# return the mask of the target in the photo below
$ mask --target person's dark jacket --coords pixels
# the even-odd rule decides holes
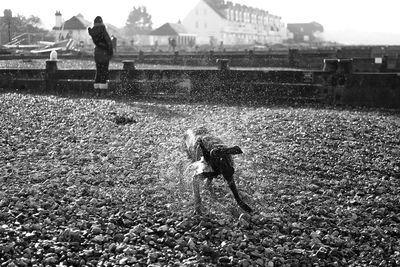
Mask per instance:
[[[113,47],[111,39],[103,23],[95,23],[93,27],[94,28],[88,28],[89,35],[92,37],[93,42],[95,45],[95,50],[94,57],[96,62],[102,63],[109,62],[109,61],[113,55]]]

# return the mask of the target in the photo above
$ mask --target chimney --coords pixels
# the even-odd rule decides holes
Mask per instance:
[[[56,11],[55,16],[55,27],[57,28],[61,28],[62,26],[62,15],[60,11]]]

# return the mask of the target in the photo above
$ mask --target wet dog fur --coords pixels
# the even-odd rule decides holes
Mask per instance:
[[[204,127],[200,127],[195,129],[188,129],[184,135],[184,148],[189,158],[194,165],[196,170],[192,182],[195,206],[195,213],[201,213],[200,181],[206,179],[207,179],[206,186],[210,188],[213,178],[215,178],[219,175],[222,175],[230,188],[237,203],[242,209],[248,212],[252,212],[252,209],[240,198],[233,175],[235,171],[232,155],[243,153],[239,146],[228,147],[224,144],[221,139],[210,134],[208,130]]]

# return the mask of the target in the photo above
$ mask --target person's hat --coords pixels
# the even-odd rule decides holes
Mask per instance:
[[[103,21],[101,17],[99,16],[98,16],[94,19],[94,23],[103,23]]]

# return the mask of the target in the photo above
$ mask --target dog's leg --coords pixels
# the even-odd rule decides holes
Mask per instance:
[[[247,212],[251,212],[253,211],[241,198],[238,192],[235,182],[233,178],[233,176],[229,177],[225,177],[224,175],[224,177],[228,183],[228,185],[231,190],[236,201],[241,208]]]
[[[204,159],[204,157],[200,157],[202,158],[198,161],[192,164],[194,168],[194,173],[192,182],[193,188],[193,190],[195,210],[196,213],[201,213],[201,206],[200,187],[200,181],[198,180],[203,180],[206,178],[211,178],[215,176],[216,174],[212,168]]]
[[[192,184],[193,188],[194,201],[195,209],[195,213],[200,214],[201,214],[201,205],[200,188],[200,184],[199,180],[203,179],[203,175],[202,174],[198,174],[193,176]]]

